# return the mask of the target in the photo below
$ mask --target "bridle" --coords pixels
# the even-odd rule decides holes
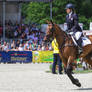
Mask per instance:
[[[51,30],[49,27],[49,29],[51,33],[50,32],[51,35],[46,35],[47,41],[49,37],[50,39],[51,37],[52,36],[53,38],[55,29],[54,26],[54,24],[52,24],[52,26]],[[51,25],[51,24],[48,24],[48,26]]]
[[[69,34],[68,36],[66,33],[62,33],[64,34],[64,39],[62,43],[63,44],[61,44],[59,49],[61,49],[67,46],[70,46],[68,47],[73,46],[75,45],[73,44],[65,44],[67,40],[70,40]],[[52,23],[47,25],[50,25],[48,26],[52,25],[51,30],[49,27],[49,31],[52,32],[50,34],[52,35],[47,35],[47,41],[48,39],[50,41],[48,38],[51,38],[51,36],[54,37],[55,35],[56,27],[55,29],[55,25],[56,24]]]

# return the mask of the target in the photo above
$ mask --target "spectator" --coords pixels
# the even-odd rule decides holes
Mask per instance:
[[[35,23],[33,23],[32,26],[31,30],[34,31],[38,31],[40,29],[37,28]]]
[[[87,69],[87,65],[83,60],[82,64],[83,70],[86,70]]]
[[[19,51],[23,51],[24,50],[22,44],[20,44],[18,49]]]
[[[32,51],[32,46],[30,42],[29,47],[29,51]]]
[[[11,48],[15,48],[15,41],[13,39],[13,42],[11,44]]]
[[[59,73],[60,74],[62,74],[62,63],[61,59],[59,55],[58,43],[57,43],[55,38],[52,42],[53,54],[53,58],[54,58],[53,62],[52,71],[53,74],[56,74],[56,65],[58,65]]]
[[[28,41],[24,44],[24,50],[28,50],[27,51],[29,50],[29,46]]]
[[[16,47],[19,47],[20,44],[20,40],[18,40],[16,44]]]
[[[4,40],[4,44],[2,46],[3,51],[6,51],[7,49],[7,44]]]
[[[18,36],[18,31],[17,29],[14,33],[14,37],[17,38]]]
[[[2,50],[2,46],[0,41],[0,52]]]
[[[49,48],[47,44],[45,47],[45,50],[49,50]]]
[[[27,25],[25,27],[25,31],[24,31],[27,36],[29,33],[29,29]]]
[[[50,44],[49,46],[49,50],[51,51],[52,50],[52,46]]]
[[[45,51],[45,46],[46,45],[42,44],[42,49],[41,47],[42,51]]]
[[[38,46],[37,50],[40,51],[41,51],[41,45],[38,45]]]
[[[7,52],[10,51],[11,48],[9,43],[7,43],[7,47],[6,50]]]

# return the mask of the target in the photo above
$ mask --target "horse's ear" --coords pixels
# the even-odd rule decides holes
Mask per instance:
[[[49,24],[54,24],[52,20],[48,21],[48,20],[45,21]]]
[[[50,22],[54,27],[55,23],[51,20],[50,21]]]
[[[47,23],[50,24],[50,21],[46,20]]]
[[[54,24],[52,20],[50,20],[51,24]]]

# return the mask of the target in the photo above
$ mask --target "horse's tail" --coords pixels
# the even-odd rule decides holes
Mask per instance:
[[[88,63],[88,64],[92,66],[92,52],[91,52],[83,58],[84,61]]]
[[[90,44],[83,47],[83,53],[79,56],[83,58],[88,55],[88,54],[92,52],[92,44]]]
[[[79,56],[82,57],[84,61],[91,65],[92,65],[92,44],[86,46],[82,49],[84,50],[82,54]]]

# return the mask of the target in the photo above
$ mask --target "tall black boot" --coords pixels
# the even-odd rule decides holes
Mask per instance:
[[[81,54],[83,52],[82,45],[82,38],[79,38],[79,40],[77,40],[77,42],[79,50],[79,54]]]
[[[80,37],[78,41],[77,39],[77,43],[80,48],[82,48],[82,38]]]

